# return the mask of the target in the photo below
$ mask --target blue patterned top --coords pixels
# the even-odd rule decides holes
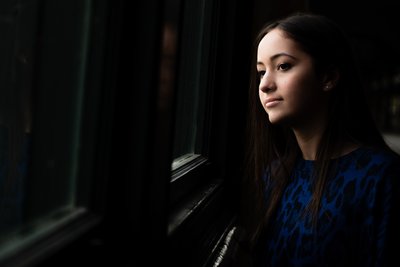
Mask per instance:
[[[292,179],[285,191],[270,228],[259,241],[256,262],[258,266],[386,266],[391,257],[398,253],[394,244],[400,241],[400,208],[399,197],[400,163],[397,157],[387,152],[366,148],[360,148],[331,162],[337,167],[335,174],[328,182],[323,196],[316,227],[311,226],[309,216],[304,217],[304,210],[310,200],[312,192],[312,186],[311,179],[314,162],[302,159],[297,162],[292,175]]]

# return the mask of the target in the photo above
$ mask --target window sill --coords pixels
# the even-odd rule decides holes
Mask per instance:
[[[172,236],[175,231],[178,228],[182,225],[197,213],[201,209],[206,206],[209,199],[211,198],[221,185],[221,181],[216,181],[216,182],[209,184],[203,188],[192,195],[188,200],[184,201],[182,205],[177,205],[170,213],[170,217],[168,227],[168,236]]]

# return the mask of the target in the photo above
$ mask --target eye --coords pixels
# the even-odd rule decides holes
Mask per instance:
[[[261,70],[257,72],[258,78],[261,80],[265,74],[266,71],[265,70]]]
[[[281,63],[283,64],[279,64],[277,68],[278,70],[285,71],[289,70],[291,68],[291,64],[287,63]]]

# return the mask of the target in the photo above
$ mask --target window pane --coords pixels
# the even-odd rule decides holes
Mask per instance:
[[[176,121],[175,130],[174,151],[173,155],[176,162],[187,158],[191,155],[203,153],[202,147],[205,136],[206,100],[210,78],[209,75],[212,68],[210,65],[210,36],[211,10],[211,1],[203,0],[199,1],[195,0],[184,1],[183,20],[181,30],[180,58],[178,75]],[[172,166],[176,165],[175,161]]]
[[[37,21],[35,17],[37,13],[35,9],[28,10],[16,7],[14,1],[0,1],[0,34],[3,38],[0,42],[0,143],[0,233],[2,237],[5,233],[17,228],[21,225],[23,218],[23,209],[28,161],[31,131],[31,116],[32,64],[34,49],[34,41],[30,35],[36,31]],[[21,15],[25,15],[25,19],[21,19]],[[33,24],[27,23],[28,18]]]
[[[2,37],[0,44],[0,165],[0,255],[4,256],[15,248],[25,245],[73,217],[79,210],[76,204],[76,182],[79,159],[80,129],[83,102],[90,13],[90,1],[78,0],[49,1],[29,0],[5,0],[0,2],[0,33]]]

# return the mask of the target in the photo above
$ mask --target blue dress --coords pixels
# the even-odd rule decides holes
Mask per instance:
[[[339,266],[394,266],[387,263],[398,253],[396,245],[400,240],[400,225],[399,221],[400,213],[399,193],[400,165],[398,158],[388,152],[366,148],[360,148],[350,153],[332,161],[335,166],[335,175],[327,181],[326,189],[323,196],[316,226],[312,227],[309,217],[304,216],[304,210],[311,197],[312,191],[311,178],[314,162],[301,159],[297,162],[290,181],[283,195],[272,224],[259,241],[255,258],[256,266]]]

